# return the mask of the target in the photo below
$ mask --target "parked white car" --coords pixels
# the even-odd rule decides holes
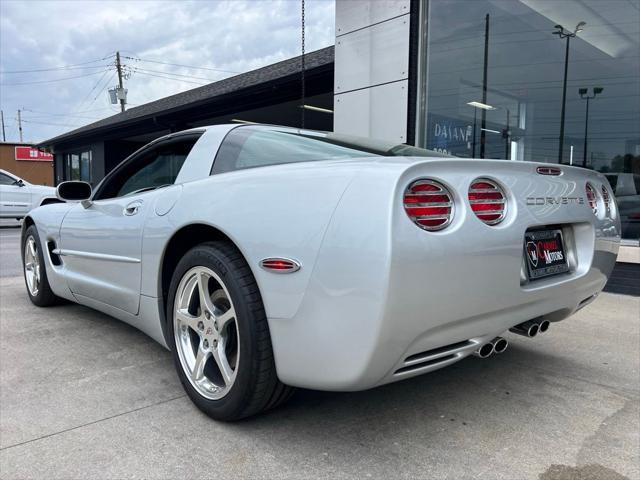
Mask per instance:
[[[609,185],[604,175],[582,168],[527,162],[455,159],[404,145],[392,145],[328,133],[260,125],[215,125],[181,132],[156,140],[121,163],[94,190],[85,182],[64,182],[58,186],[58,195],[71,202],[34,209],[23,221],[22,250],[27,291],[33,304],[47,307],[61,297],[107,313],[138,328],[172,351],[177,373],[188,395],[199,408],[216,419],[235,420],[271,408],[286,400],[294,387],[341,391],[362,390],[424,374],[474,355],[484,358],[507,349],[506,331],[533,338],[594,300],[605,285],[615,263],[620,239],[620,217]]]
[[[56,196],[56,189],[53,187],[34,185],[7,171],[0,169],[0,218],[14,218],[18,219],[22,218],[31,210],[36,207],[50,203],[60,203]]]

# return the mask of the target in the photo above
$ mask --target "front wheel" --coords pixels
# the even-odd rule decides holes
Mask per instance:
[[[181,259],[173,275],[169,292],[167,318],[175,365],[180,379],[188,395],[201,410],[215,419],[229,421],[246,417],[276,406],[288,398],[294,389],[282,384],[277,378],[268,325],[259,291],[251,271],[239,252],[234,246],[224,242],[208,242],[193,248]]]
[[[25,232],[22,248],[23,258],[23,269],[25,282],[30,300],[36,305],[42,307],[50,306],[56,304],[59,300],[51,289],[49,284],[45,266],[44,256],[36,226],[32,224]]]

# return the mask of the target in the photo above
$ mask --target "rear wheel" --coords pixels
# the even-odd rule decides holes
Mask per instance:
[[[42,307],[50,306],[56,304],[58,299],[51,289],[49,284],[45,266],[45,262],[40,240],[35,225],[31,225],[25,232],[22,250],[23,256],[23,267],[25,282],[30,300],[36,305]]]
[[[175,365],[184,388],[194,403],[203,411],[215,419],[230,421],[249,416],[282,403],[289,397],[293,389],[282,384],[277,378],[267,320],[256,282],[246,262],[234,246],[224,242],[209,242],[193,248],[181,259],[173,275],[169,293],[167,318]]]

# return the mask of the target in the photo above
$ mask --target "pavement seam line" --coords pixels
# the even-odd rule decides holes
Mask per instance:
[[[143,406],[129,411],[123,412],[107,417],[72,427],[56,432],[44,435],[40,437],[28,440],[15,444],[0,448],[0,451],[3,451],[24,445],[54,436],[72,431],[85,427],[133,413],[180,399],[187,396],[184,394],[182,395],[165,400],[152,404]]]

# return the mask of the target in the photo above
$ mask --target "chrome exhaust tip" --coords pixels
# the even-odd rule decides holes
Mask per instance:
[[[548,331],[550,326],[550,322],[547,320],[542,320],[539,324],[539,328],[538,333],[544,333]]]
[[[535,337],[538,333],[540,327],[538,323],[530,320],[517,325],[509,329],[510,332],[514,333],[531,338]]]
[[[493,343],[489,342],[487,342],[479,347],[473,354],[478,357],[483,359],[488,357],[492,355],[494,352],[494,347]]]
[[[509,344],[508,342],[505,338],[501,337],[497,337],[491,342],[493,345],[493,352],[496,354],[500,354],[507,350]]]

